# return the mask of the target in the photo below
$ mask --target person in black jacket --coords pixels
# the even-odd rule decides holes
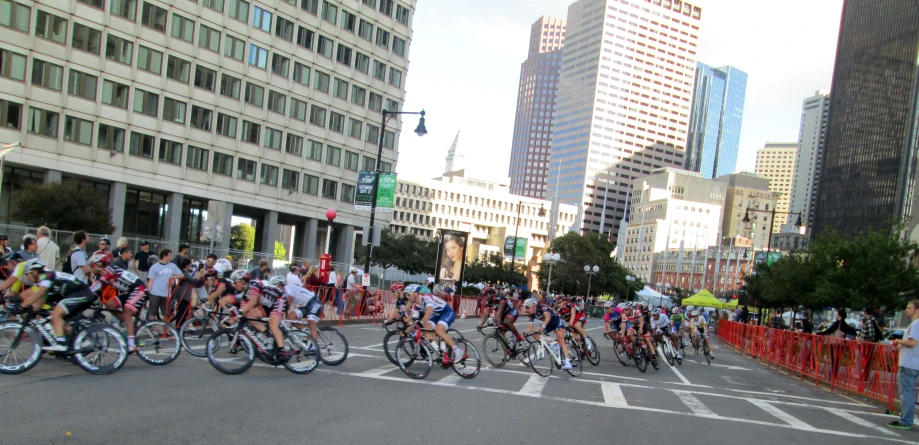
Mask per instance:
[[[174,302],[170,302],[170,306],[174,305],[173,317],[172,322],[175,326],[181,326],[188,317],[193,306],[193,300],[198,298],[196,288],[200,287],[204,285],[204,274],[207,268],[201,268],[194,274],[191,272],[192,260],[186,257],[181,259],[179,267],[185,277],[179,281],[176,288],[171,297]]]

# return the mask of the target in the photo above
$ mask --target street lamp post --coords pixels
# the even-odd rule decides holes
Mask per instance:
[[[518,208],[516,222],[514,241],[512,253],[512,259],[509,270],[508,275],[508,283],[510,286],[513,276],[513,271],[515,266],[516,260],[516,250],[518,243],[518,239],[520,219],[521,209],[524,201],[518,201]],[[545,216],[545,211],[543,207],[540,207],[538,214],[540,218]]]
[[[544,257],[544,261],[549,264],[549,274],[546,291],[547,293],[551,293],[551,288],[552,272],[554,264],[561,260],[560,254],[556,253],[547,253]]]
[[[416,114],[420,115],[419,123],[414,132],[420,137],[426,135],[427,131],[425,125],[425,114],[424,110],[419,112],[389,111],[384,109],[382,112],[382,119],[378,143],[378,151],[372,188],[372,193],[369,224],[368,229],[369,233],[363,235],[365,240],[372,239],[372,235],[375,218],[375,208],[377,204],[377,191],[382,164],[382,155],[386,124],[389,118],[402,114]],[[367,254],[365,264],[365,272],[370,274],[370,268],[372,252],[372,243],[364,241],[367,246]]]
[[[631,287],[632,283],[637,279],[633,276],[630,275],[625,278],[628,283],[628,289],[627,294],[625,298],[626,302],[630,300],[631,292]]]
[[[590,292],[591,282],[592,276],[596,275],[599,271],[599,266],[594,265],[596,266],[584,266],[584,270],[586,274],[588,274],[589,277],[587,293],[586,297],[590,297]]]

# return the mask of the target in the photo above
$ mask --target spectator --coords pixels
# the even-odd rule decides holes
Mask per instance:
[[[187,257],[190,247],[186,244],[180,244],[178,248],[178,252],[173,259],[173,263],[177,266],[181,268],[180,264],[181,264],[182,259]]]
[[[130,270],[131,261],[132,257],[132,252],[130,248],[126,247],[119,248],[119,254],[112,263],[113,266],[118,267],[125,270]]]
[[[344,314],[346,304],[343,297],[344,293],[343,283],[345,279],[344,270],[342,269],[338,269],[335,274],[335,279],[334,283],[336,291],[338,306],[339,315]]]
[[[289,285],[301,286],[302,282],[298,274],[299,268],[295,265],[291,265],[288,273],[286,277],[287,283]]]
[[[29,235],[24,238],[22,248],[19,252],[21,255],[24,261],[26,261],[37,258],[40,258],[37,252],[38,247],[37,240],[33,235]]]
[[[91,270],[87,263],[88,258],[84,250],[86,247],[88,240],[88,236],[85,231],[79,230],[74,233],[73,238],[76,245],[72,250],[70,256],[70,268],[74,276],[85,283],[88,283],[89,274]]]
[[[140,251],[134,256],[135,266],[138,276],[146,282],[147,280],[147,275],[151,265],[148,262],[148,258],[153,255],[150,251],[150,247],[149,242],[143,240],[140,244]]]
[[[249,276],[251,280],[260,280],[267,279],[271,273],[268,272],[269,268],[268,260],[264,259],[260,259],[257,267],[253,268],[248,271]]]
[[[874,308],[869,307],[865,309],[865,315],[863,321],[863,325],[861,333],[861,341],[876,343],[883,341],[883,332],[874,316]]]
[[[128,239],[125,237],[121,237],[116,243],[116,247],[117,248],[113,249],[112,254],[116,257],[120,256],[120,249],[128,247],[129,243]]]
[[[160,319],[164,312],[164,305],[166,300],[169,295],[169,289],[171,285],[184,276],[183,272],[172,262],[173,258],[171,250],[167,249],[162,249],[159,253],[158,261],[149,268],[147,288],[149,291],[148,316],[148,320],[156,319]]]
[[[2,246],[3,252],[4,255],[12,252],[12,250],[9,246],[9,240],[8,235],[2,234],[4,235],[0,235],[0,246]]]
[[[837,309],[837,320],[825,330],[816,334],[819,335],[831,335],[837,338],[843,339],[847,336],[856,334],[855,328],[848,325],[846,321],[847,314],[844,309]]]
[[[799,314],[801,326],[801,332],[807,334],[814,334],[814,327],[812,323],[804,314],[800,315]]]
[[[899,364],[898,385],[902,408],[900,419],[889,423],[888,426],[899,429],[910,429],[913,423],[916,404],[916,382],[919,377],[919,336],[919,300],[912,300],[907,304],[906,313],[911,321],[905,332],[902,340],[894,340],[893,344],[899,351]]]
[[[192,267],[193,261],[186,257],[181,260],[180,266],[182,277],[178,282],[175,290],[172,295],[174,301],[169,303],[172,309],[170,320],[174,325],[181,326],[188,317],[192,307],[197,304],[198,294],[197,288],[203,288],[204,282],[203,276],[206,272],[206,268],[200,268],[196,271],[192,271]]]
[[[37,242],[38,254],[41,259],[49,269],[57,270],[60,262],[60,249],[58,245],[52,241],[50,237],[51,233],[50,229],[45,226],[40,226],[37,231],[38,238]]]
[[[743,306],[740,313],[740,319],[736,321],[742,323],[747,323],[749,320],[749,310],[747,306]]]
[[[360,301],[360,287],[357,283],[357,268],[351,268],[347,280],[346,286],[348,297],[348,304],[346,310],[346,318],[349,318],[353,315],[357,315],[358,304]]]

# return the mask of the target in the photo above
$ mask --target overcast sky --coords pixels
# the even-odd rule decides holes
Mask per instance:
[[[530,25],[543,15],[566,19],[569,0],[467,0],[463,1],[419,0],[414,18],[404,111],[426,110],[427,135],[419,139],[412,131],[418,123],[415,117],[405,116],[397,172],[412,177],[434,177],[443,171],[445,155],[457,132],[461,130],[460,147],[479,176],[500,180],[506,178],[513,132],[520,66],[527,54]],[[699,61],[715,66],[730,65],[749,73],[737,170],[754,170],[756,150],[766,142],[797,141],[802,100],[817,90],[830,87],[842,4],[842,0],[778,0],[739,3],[735,0],[699,0],[695,3],[703,8]]]

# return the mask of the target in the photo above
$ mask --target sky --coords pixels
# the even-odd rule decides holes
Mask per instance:
[[[520,67],[527,55],[530,25],[543,15],[566,19],[569,0],[467,0],[463,1],[419,0],[414,18],[406,85],[405,111],[426,110],[427,135],[418,138],[412,131],[418,123],[415,116],[404,116],[397,172],[408,177],[435,177],[443,171],[447,151],[461,129],[459,148],[477,177],[499,181],[507,177],[515,114]],[[796,142],[798,137],[802,101],[819,90],[830,88],[843,0],[777,0],[750,2],[731,0],[698,0],[695,4],[703,8],[698,61],[717,67],[730,65],[748,73],[748,78],[737,170],[754,171],[756,150],[768,142]]]

